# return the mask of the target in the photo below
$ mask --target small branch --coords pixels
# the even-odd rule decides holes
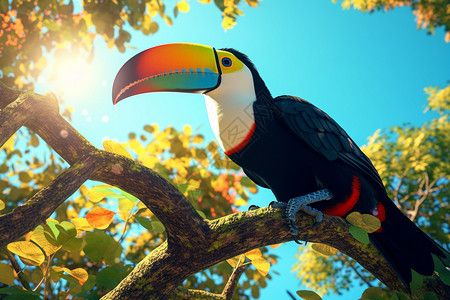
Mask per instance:
[[[239,280],[241,276],[244,272],[246,269],[248,265],[242,265],[236,268],[235,268],[228,281],[221,295],[224,299],[229,300],[231,300],[232,297]]]
[[[18,276],[18,279],[21,283],[23,287],[27,290],[31,290],[31,288],[28,282],[27,282],[23,276],[23,274],[22,270],[14,256],[10,251],[5,248],[4,248],[7,255],[15,271]]]
[[[23,235],[32,230],[47,219],[56,209],[60,205],[78,189],[90,176],[94,170],[94,161],[91,157],[86,157],[83,162],[76,163],[71,167],[62,173],[47,186],[41,190],[21,206],[16,207],[12,212],[0,216],[0,247],[2,247],[11,242],[16,240]]]

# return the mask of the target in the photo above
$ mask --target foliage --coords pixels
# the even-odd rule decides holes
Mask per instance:
[[[450,208],[450,201],[448,191],[450,176],[448,149],[450,149],[450,123],[448,119],[448,112],[450,100],[450,86],[441,89],[437,87],[424,89],[429,94],[427,110],[431,110],[437,117],[419,127],[410,126],[394,127],[386,131],[378,131],[369,139],[369,143],[362,148],[372,161],[379,172],[387,189],[389,195],[406,215],[418,224],[422,230],[430,235],[449,250],[450,244],[450,228],[448,222],[448,212]],[[297,255],[298,261],[294,267],[298,277],[305,286],[314,290],[321,294],[340,293],[344,290],[348,290],[356,284],[370,286],[375,284],[375,278],[354,261],[340,253],[328,258],[323,256],[309,248],[301,247]],[[360,222],[359,215],[355,222],[354,217],[347,220],[354,225]]]
[[[450,4],[448,0],[342,0],[342,6],[344,9],[348,9],[352,7],[363,12],[371,12],[384,9],[386,11],[393,9],[397,7],[407,6],[413,8],[413,14],[416,16],[417,28],[426,28],[429,33],[434,33],[436,27],[443,26],[446,32],[445,39],[446,42],[450,42]],[[336,4],[337,0],[331,0]]]
[[[47,298],[73,296],[90,299],[96,299],[113,288],[151,251],[161,244],[166,238],[163,226],[146,206],[133,196],[112,186],[87,184],[81,187],[78,193],[59,207],[52,217],[19,240],[8,245],[7,250],[17,255],[24,270],[22,281],[27,283]],[[204,145],[203,135],[193,134],[190,126],[185,126],[181,132],[170,127],[160,131],[157,125],[147,125],[139,135],[131,133],[128,142],[121,144],[111,141],[104,142],[106,150],[126,154],[156,171],[179,188],[191,202],[200,214],[210,219],[236,212],[239,206],[246,204],[250,193],[257,193],[256,185],[244,175],[238,166],[217,151],[219,146],[214,142]],[[43,148],[31,149],[21,144],[27,139],[37,147],[41,142],[32,134],[23,138],[12,138],[1,151],[0,158],[4,162],[1,168],[0,188],[5,207],[0,213],[7,213],[25,201],[39,189],[58,175],[64,167],[63,161]],[[253,298],[259,297],[259,289],[265,287],[271,276],[267,274],[271,262],[276,264],[276,257],[268,254],[267,248],[260,248],[244,254],[254,267],[247,268],[234,298],[242,299],[249,298],[244,293],[248,288]],[[233,269],[228,263],[223,262],[187,279],[183,287],[204,290],[221,291]],[[0,255],[2,275],[0,279],[1,284],[18,286],[18,277],[14,274],[5,251]]]
[[[33,89],[33,83],[47,66],[48,62],[44,54],[51,53],[58,59],[82,55],[90,61],[94,54],[94,40],[100,36],[107,44],[109,48],[116,48],[123,53],[130,44],[133,33],[139,31],[145,35],[155,34],[158,30],[161,19],[169,26],[173,25],[173,17],[177,17],[179,12],[185,13],[191,10],[187,0],[181,0],[177,2],[158,0],[145,1],[127,0],[98,1],[94,0],[76,1],[59,0],[55,1],[19,0],[0,0],[0,80],[8,86],[31,90]],[[244,15],[239,8],[240,0],[229,1],[225,0],[213,1],[222,12],[223,21],[222,25],[225,30],[233,28],[239,15]],[[258,0],[245,0],[247,4],[252,7],[258,6]],[[213,2],[212,0],[198,0],[205,4]]]

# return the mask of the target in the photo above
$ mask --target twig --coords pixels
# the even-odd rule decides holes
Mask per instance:
[[[26,290],[31,290],[29,283],[27,282],[23,276],[23,274],[22,270],[14,256],[10,251],[5,248],[4,249],[15,271],[18,276],[18,278],[22,285]]]

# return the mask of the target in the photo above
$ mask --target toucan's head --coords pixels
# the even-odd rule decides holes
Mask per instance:
[[[212,47],[202,45],[185,43],[162,45],[148,49],[134,56],[124,64],[117,74],[113,85],[112,96],[114,104],[133,95],[152,92],[174,92],[201,93],[209,95],[214,98],[224,99],[233,97],[233,93],[247,92],[244,90],[267,89],[252,63],[245,55],[233,49],[223,49],[217,50]]]

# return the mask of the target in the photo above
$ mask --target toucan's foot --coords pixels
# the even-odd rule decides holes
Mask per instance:
[[[251,205],[250,207],[249,205],[248,211],[259,209],[260,207],[255,205]]]
[[[326,200],[330,200],[333,196],[331,192],[327,189],[323,189],[309,194],[294,198],[290,199],[287,205],[285,212],[290,222],[289,225],[292,234],[296,243],[300,244],[297,238],[298,234],[298,228],[295,222],[295,215],[299,210],[304,212],[309,215],[314,216],[316,220],[315,225],[319,224],[323,218],[323,214],[318,210],[308,206],[310,204],[321,201]]]

